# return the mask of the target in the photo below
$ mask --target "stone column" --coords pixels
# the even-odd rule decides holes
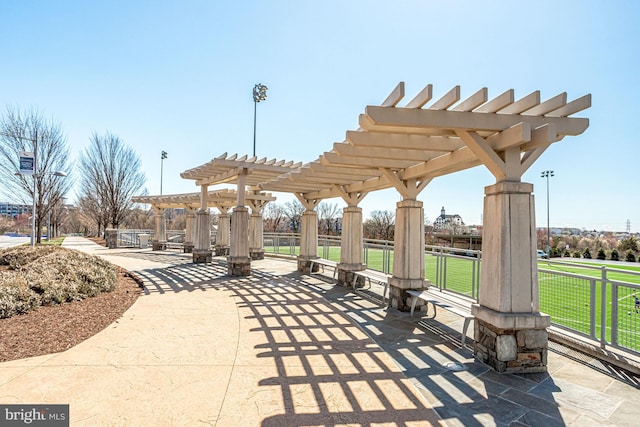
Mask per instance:
[[[199,209],[196,214],[196,235],[192,255],[193,263],[209,263],[212,259],[212,254],[210,238],[210,214],[209,209]]]
[[[186,222],[185,231],[185,238],[183,246],[183,253],[192,253],[194,246],[194,240],[195,232],[194,234],[195,226],[195,222],[196,216],[194,208],[187,208]]]
[[[338,283],[345,286],[351,286],[354,278],[354,272],[367,269],[363,262],[363,238],[362,209],[355,206],[349,206],[343,209],[341,249],[341,259],[338,265]]]
[[[230,216],[228,212],[228,208],[219,207],[220,213],[218,217],[218,224],[216,241],[215,248],[215,256],[229,256],[230,237],[231,221]]]
[[[485,188],[482,270],[479,303],[472,306],[472,312],[475,317],[475,357],[500,372],[530,373],[529,372],[546,372],[548,336],[546,328],[550,326],[550,317],[539,312],[539,297],[536,256],[535,251],[536,243],[535,210],[532,184],[517,182],[502,181]]]
[[[318,227],[317,212],[312,209],[306,209],[302,215],[301,224],[300,253],[297,259],[298,267],[298,271],[308,274],[311,274],[311,264],[310,260],[318,258]],[[314,272],[318,270],[319,267],[316,263]]]
[[[251,269],[251,259],[249,255],[248,217],[248,209],[244,206],[236,206],[233,211],[233,215],[231,223],[231,241],[229,255],[227,259],[228,275],[233,276],[246,276],[250,275]]]
[[[255,209],[252,212],[249,218],[249,253],[252,260],[259,260],[264,259],[263,234],[263,219],[261,210]]]
[[[155,212],[156,212],[154,217],[155,221],[155,225],[154,238],[152,242],[152,251],[158,251],[165,250],[167,242],[166,233],[166,219],[164,215],[165,209],[159,208],[154,208]]]
[[[105,230],[105,234],[106,246],[110,249],[114,249],[118,247],[118,230],[116,229],[107,229]]]
[[[405,291],[409,289],[421,289],[425,287],[425,283],[424,256],[424,217],[423,202],[415,200],[404,200],[396,204],[396,221],[394,237],[394,248],[393,275],[389,281],[390,306],[403,311],[409,311],[410,305],[410,300]]]

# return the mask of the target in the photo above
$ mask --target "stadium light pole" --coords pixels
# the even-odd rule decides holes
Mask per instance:
[[[160,195],[162,195],[163,185],[163,162],[167,157],[167,152],[165,151],[161,151],[161,174],[160,191]]]
[[[550,249],[550,217],[549,194],[549,178],[554,176],[554,170],[547,170],[542,172],[541,173],[541,177],[546,178],[547,190],[547,255],[549,259],[551,258]]]
[[[256,123],[257,103],[266,100],[268,87],[259,83],[255,85],[253,89],[254,111],[254,124],[253,147],[253,158],[256,154]]]

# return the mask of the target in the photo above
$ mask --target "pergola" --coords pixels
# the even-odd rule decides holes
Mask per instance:
[[[227,222],[230,218],[225,211],[225,222],[219,222],[219,234],[221,226],[226,228],[230,223],[230,245],[227,251],[220,251],[216,242],[216,255],[228,255],[227,260],[228,271],[230,275],[237,276],[249,275],[251,260],[264,258],[264,252],[262,244],[263,236],[262,209],[269,200],[257,197],[264,193],[257,188],[258,184],[272,179],[280,175],[285,174],[300,167],[301,163],[288,162],[283,160],[250,158],[246,156],[240,157],[236,155],[229,156],[225,153],[204,164],[181,173],[182,178],[195,180],[196,185],[200,186],[202,192],[207,192],[208,186],[218,184],[235,184],[237,189],[232,222]],[[201,239],[194,249],[194,262],[207,261],[212,257],[208,242]],[[208,212],[202,209],[198,213],[199,217],[198,222],[203,228],[209,221]],[[252,211],[250,217],[246,205],[250,207]]]
[[[434,101],[432,85],[428,85],[402,107],[404,84],[400,83],[380,106],[367,106],[359,118],[359,129],[346,131],[345,141],[334,143],[332,149],[306,165],[281,161],[222,155],[201,166],[182,172],[181,177],[195,180],[205,193],[208,185],[230,183],[237,184],[237,202],[231,234],[231,256],[227,259],[231,275],[245,275],[250,273],[245,192],[277,191],[294,193],[304,206],[298,270],[308,271],[317,255],[317,217],[314,209],[321,200],[340,197],[348,204],[343,211],[342,244],[338,276],[339,283],[351,283],[356,272],[366,268],[362,261],[362,210],[357,206],[369,192],[394,187],[402,197],[396,208],[393,275],[389,282],[391,306],[406,311],[408,304],[406,290],[425,288],[429,283],[424,278],[424,226],[423,201],[416,200],[423,189],[436,177],[483,165],[495,176],[495,184],[485,187],[483,243],[483,261],[479,302],[471,308],[475,317],[476,357],[501,371],[535,372],[546,369],[547,328],[550,324],[549,317],[540,313],[535,248],[535,229],[533,184],[521,182],[522,176],[549,146],[565,137],[582,134],[589,125],[588,119],[569,117],[591,106],[591,96],[587,95],[568,102],[566,92],[541,102],[539,90],[516,100],[514,90],[509,90],[490,100],[484,87],[462,101],[458,85]]]
[[[164,250],[166,246],[166,222],[163,211],[168,208],[181,208],[187,211],[184,250],[185,254],[193,252],[194,244],[200,234],[205,235],[208,242],[209,226],[201,234],[197,230],[194,223],[197,209],[208,211],[210,207],[218,209],[220,213],[219,218],[219,232],[217,236],[215,249],[218,255],[228,255],[230,242],[228,210],[237,203],[237,191],[229,189],[221,189],[204,192],[169,195],[136,196],[131,199],[135,203],[150,204],[155,212],[155,230],[153,244],[153,250]],[[270,193],[260,192],[253,192],[246,196],[246,199],[251,206],[261,206],[276,199]],[[262,243],[251,246],[256,248],[256,257],[263,256]],[[212,254],[209,253],[209,261]]]

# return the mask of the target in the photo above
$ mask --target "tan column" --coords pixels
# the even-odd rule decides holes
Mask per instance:
[[[249,253],[252,260],[257,260],[264,259],[263,236],[263,219],[261,210],[257,211],[253,210],[249,218]]]
[[[482,267],[479,304],[472,305],[472,313],[476,316],[475,327],[476,344],[474,349],[475,357],[500,372],[546,372],[548,335],[546,329],[550,324],[550,317],[539,312],[539,298],[537,268],[535,249],[536,245],[535,210],[532,184],[504,181],[485,187]]]
[[[166,234],[166,219],[164,215],[165,209],[159,208],[154,208],[155,214],[154,218],[155,222],[154,238],[152,242],[152,250],[155,251],[165,250],[167,241]]]
[[[395,221],[394,246],[393,277],[389,279],[390,289],[390,303],[392,307],[401,310],[408,311],[410,305],[405,290],[410,289],[420,289],[425,287],[424,252],[425,247],[424,240],[424,217],[423,202],[415,200],[404,200],[397,203]]]
[[[210,214],[208,206],[208,186],[204,185],[201,187],[200,204],[200,208],[196,213],[196,228],[195,233],[194,246],[192,254],[193,263],[206,263],[211,262],[212,256],[210,232]]]
[[[185,237],[183,247],[183,253],[192,253],[194,246],[194,234],[195,226],[194,222],[196,217],[194,209],[190,207],[186,208],[187,216],[186,214]]]
[[[216,240],[215,251],[216,256],[228,256],[229,254],[231,221],[230,216],[228,212],[228,208],[220,207],[220,213],[218,217],[218,224]]]
[[[349,206],[343,209],[341,248],[341,259],[338,268],[338,283],[347,286],[351,286],[353,281],[353,272],[366,269],[366,265],[363,264],[363,236],[362,209],[354,206]]]
[[[312,259],[318,258],[317,251],[318,253],[318,227],[317,212],[312,209],[307,209],[302,213],[301,224],[300,251],[298,258],[298,271],[308,274],[311,273],[311,264],[309,261]],[[316,264],[316,271],[318,267]]]
[[[244,206],[236,206],[233,211],[233,215],[231,221],[231,232],[230,253],[227,259],[228,273],[231,276],[246,276],[250,275],[250,271],[251,259],[249,255],[248,216],[248,209]]]

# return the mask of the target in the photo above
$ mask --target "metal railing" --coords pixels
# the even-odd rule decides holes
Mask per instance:
[[[140,243],[139,234],[145,234],[149,236],[149,241],[151,241],[154,234],[154,230],[146,230],[138,229],[140,230],[130,229],[118,229],[117,237],[117,247],[123,247],[121,248],[132,247],[140,247]]]
[[[640,272],[553,260],[545,260],[538,269],[538,277],[540,301],[540,311],[550,315],[553,326],[587,337],[600,343],[601,347],[609,346],[640,354],[640,307],[637,314],[633,294],[640,296]],[[479,301],[482,255],[481,251],[469,250],[439,246],[425,246],[425,278],[430,280],[432,286]],[[393,274],[393,242],[364,239],[363,244],[363,260],[367,267],[389,274]],[[295,234],[264,233],[265,252],[295,256],[299,253],[300,235]],[[318,236],[318,257],[340,262],[341,236]]]
[[[549,260],[545,261],[546,267],[540,266],[538,272],[541,311],[551,315],[552,325],[587,337],[600,343],[601,347],[609,346],[640,353],[640,308],[636,307],[634,295],[640,296],[640,272],[614,268],[607,266],[596,266],[580,263]]]

